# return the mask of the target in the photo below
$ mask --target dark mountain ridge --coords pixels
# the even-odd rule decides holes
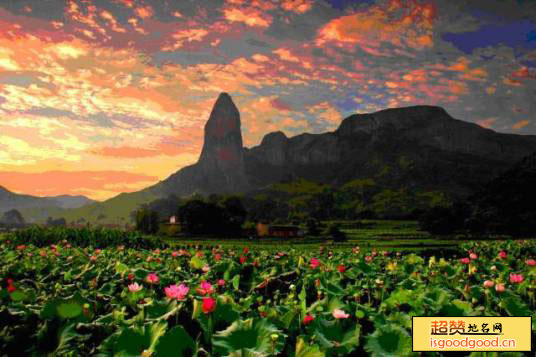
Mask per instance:
[[[13,209],[42,208],[61,208],[65,209],[78,208],[91,203],[96,202],[84,196],[61,195],[59,196],[39,197],[37,196],[18,194],[10,191],[6,188],[0,185],[0,212],[4,212]]]
[[[442,108],[434,106],[415,106],[382,110],[374,113],[352,115],[343,120],[335,131],[318,134],[304,133],[290,138],[280,131],[266,134],[258,146],[244,149],[242,142],[240,113],[228,93],[221,93],[216,101],[204,129],[204,145],[198,162],[182,168],[157,184],[137,192],[121,194],[102,203],[94,203],[65,214],[69,220],[86,219],[90,221],[99,220],[103,223],[126,223],[131,212],[141,204],[173,194],[184,197],[196,193],[207,195],[214,193],[244,193],[256,191],[277,182],[304,179],[337,186],[362,178],[373,179],[377,184],[385,187],[440,191],[456,196],[463,196],[476,192],[482,185],[509,168],[511,164],[536,151],[536,136],[504,134],[453,118]]]

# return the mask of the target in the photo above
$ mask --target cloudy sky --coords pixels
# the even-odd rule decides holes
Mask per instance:
[[[257,145],[266,133],[282,129],[287,135],[334,130],[345,116],[393,107],[421,104],[443,105],[451,115],[504,133],[536,134],[536,1],[511,0],[407,0],[247,0],[8,0],[0,2],[0,184],[13,191],[36,195],[81,194],[100,200],[128,191],[141,189],[196,161],[202,145],[203,126],[220,91],[230,92],[241,113],[245,146]]]

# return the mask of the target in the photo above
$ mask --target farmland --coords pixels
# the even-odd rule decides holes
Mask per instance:
[[[411,316],[535,316],[534,288],[536,240],[456,242],[456,253],[446,256],[416,253],[399,247],[395,249],[365,244],[374,236],[430,241],[431,237],[416,237],[414,226],[399,222],[386,226],[369,226],[373,233],[361,227],[343,245],[319,244],[284,245],[235,241],[222,244],[181,241],[170,244],[155,238],[101,231],[51,230],[8,235],[1,238],[0,251],[4,261],[0,269],[0,316],[3,327],[0,331],[0,351],[7,355],[41,355],[200,356],[333,356],[338,355],[411,356]]]

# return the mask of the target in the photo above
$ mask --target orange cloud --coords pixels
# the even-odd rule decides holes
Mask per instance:
[[[300,59],[292,54],[288,49],[281,48],[273,51],[272,52],[277,55],[278,55],[280,59],[291,62],[296,62],[296,63],[300,62]]]
[[[106,190],[105,185],[131,185],[129,192],[142,188],[157,181],[157,177],[153,176],[117,171],[80,171],[76,172],[58,171],[49,171],[45,172],[32,173],[10,172],[0,172],[0,183],[11,191],[41,196],[49,196],[65,194],[71,194],[76,195],[83,191],[90,193],[90,197],[96,199],[100,199],[123,192],[123,187],[119,190]]]
[[[112,30],[117,32],[124,33],[126,32],[126,29],[120,26],[118,22],[110,12],[106,11],[101,11],[100,16],[108,22]]]
[[[389,55],[381,47],[382,43],[389,43],[400,48],[421,49],[433,46],[432,31],[433,20],[435,19],[435,7],[430,3],[423,3],[413,2],[405,4],[399,1],[391,0],[387,6],[373,5],[366,10],[343,16],[331,21],[319,30],[316,41],[316,46],[322,46],[331,42],[337,46],[351,48],[357,45],[367,52],[373,55]]]
[[[525,127],[526,126],[530,123],[529,120],[523,120],[516,122],[512,127],[512,129],[520,129]]]
[[[249,26],[254,27],[267,27],[271,24],[272,20],[271,16],[257,9],[252,7],[244,8],[238,8],[234,7],[232,8],[228,8],[224,10],[224,16],[228,21],[233,22],[240,22],[244,23]]]
[[[148,149],[137,147],[104,147],[92,152],[98,155],[127,158],[150,157],[159,156],[161,153],[156,150]]]
[[[491,95],[495,94],[496,90],[496,87],[492,86],[488,86],[490,87],[486,87],[485,90],[488,95]]]
[[[286,10],[301,14],[306,12],[310,10],[312,6],[312,1],[310,0],[283,0],[281,3],[281,7]]]
[[[477,124],[485,128],[491,128],[495,122],[496,122],[497,118],[489,118],[487,119],[477,120]]]
[[[200,41],[210,33],[204,29],[188,29],[184,30],[178,31],[171,35],[174,41],[174,43],[170,45],[167,45],[162,48],[162,51],[173,51],[177,49],[182,47],[185,42]]]
[[[143,7],[138,7],[134,9],[135,14],[141,18],[144,19],[149,18],[153,15],[153,11],[151,7],[149,6],[145,6]]]

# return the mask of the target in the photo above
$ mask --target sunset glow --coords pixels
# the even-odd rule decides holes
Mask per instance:
[[[115,0],[111,1],[54,0],[45,2],[27,0],[0,3],[0,184],[13,192],[44,196],[66,194],[84,195],[99,200],[148,187],[198,159],[203,139],[203,128],[219,92],[229,92],[241,112],[244,146],[256,146],[268,132],[280,130],[290,136],[305,132],[319,133],[335,129],[347,115],[395,107],[422,104],[441,105],[453,116],[501,132],[536,135],[536,22],[534,5],[494,0],[468,2],[379,0],[371,1],[258,0],[184,1]],[[503,13],[511,16],[498,20]]]

